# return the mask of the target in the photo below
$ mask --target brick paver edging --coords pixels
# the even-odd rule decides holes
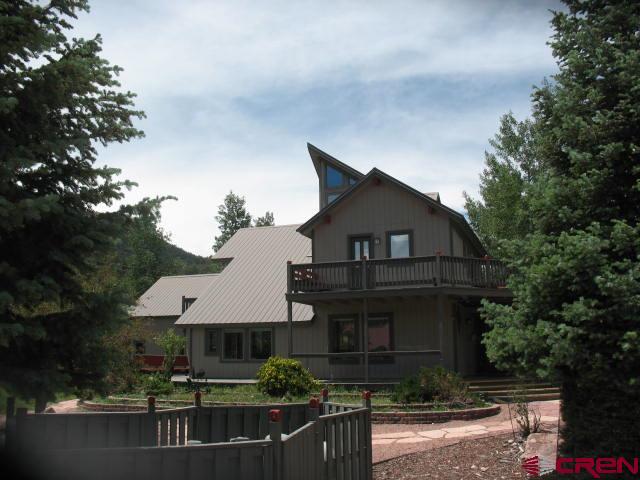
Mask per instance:
[[[138,411],[147,411],[147,405],[122,404],[100,403],[88,401],[81,401],[78,403],[78,407],[83,410],[97,412],[115,412]]]
[[[500,405],[494,405],[489,407],[477,408],[462,410],[438,411],[406,412],[399,411],[391,412],[379,412],[373,411],[371,415],[371,419],[373,423],[412,424],[438,423],[442,423],[454,420],[472,420],[489,417],[499,414],[501,410]]]

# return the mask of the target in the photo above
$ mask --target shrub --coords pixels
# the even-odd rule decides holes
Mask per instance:
[[[174,390],[173,384],[169,381],[167,381],[165,376],[160,373],[153,373],[145,376],[143,382],[143,388],[146,395],[170,395]]]
[[[469,398],[468,388],[461,376],[455,372],[446,369],[440,366],[428,368],[422,367],[416,375],[405,378],[395,389],[392,397],[394,401],[401,403],[420,403],[437,401],[444,402],[463,402]]]
[[[413,375],[404,378],[396,387],[392,394],[392,400],[397,403],[401,403],[405,404],[412,403],[421,403],[421,390],[417,375]]]
[[[298,360],[281,358],[282,357],[274,356],[268,359],[260,368],[257,373],[258,382],[257,386],[263,393],[272,396],[298,396],[307,394],[314,389],[318,389],[320,384],[308,370]]]
[[[155,337],[154,340],[158,346],[162,349],[164,354],[163,367],[164,376],[166,381],[170,381],[173,371],[176,356],[185,348],[186,340],[184,336],[178,335],[173,329],[169,329]]]

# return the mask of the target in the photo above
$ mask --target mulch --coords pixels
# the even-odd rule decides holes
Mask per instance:
[[[439,479],[443,480],[456,479],[486,479],[491,480],[523,479],[527,477],[520,466],[524,445],[513,441],[513,436],[509,434],[487,438],[463,441],[452,445],[430,450],[406,455],[376,464],[373,468],[373,480],[391,479],[395,480],[410,479]]]

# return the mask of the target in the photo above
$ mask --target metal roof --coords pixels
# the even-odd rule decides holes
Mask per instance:
[[[195,275],[166,276],[162,277],[151,286],[139,299],[137,304],[131,312],[131,316],[140,317],[180,316],[182,313],[182,296],[189,298],[196,298],[218,279],[220,274],[201,274]]]
[[[286,261],[305,262],[311,260],[311,241],[296,231],[299,225],[244,228],[235,233],[214,256],[215,260],[232,258],[219,277],[179,319],[176,323],[182,325],[215,324],[283,323],[287,321],[287,306],[285,297],[287,280]],[[312,319],[313,313],[311,306],[293,303],[293,321],[307,321]]]

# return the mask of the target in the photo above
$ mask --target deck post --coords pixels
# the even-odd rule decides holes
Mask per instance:
[[[147,415],[145,416],[147,425],[146,426],[146,433],[145,446],[158,446],[158,422],[157,424],[155,397],[153,396],[147,396]]]
[[[364,379],[366,385],[369,381],[369,365],[368,344],[369,346],[368,337],[368,301],[365,297],[363,300],[363,341],[364,363]]]
[[[435,282],[436,286],[437,286],[441,285],[442,279],[442,265],[441,260],[442,252],[439,248],[435,253],[436,253],[436,266],[435,270],[436,276]]]
[[[288,342],[288,358],[292,358],[293,348],[293,336],[292,313],[292,301],[287,297],[287,320]],[[288,295],[292,293],[292,278],[293,272],[292,263],[289,259],[287,262],[287,293]]]
[[[368,288],[367,283],[367,263],[366,265],[367,258],[366,256],[362,256],[361,261],[361,288],[362,290],[366,290]]]
[[[309,401],[308,409],[307,414],[307,422],[314,422],[318,420],[319,416],[320,403],[317,397],[312,397]]]
[[[282,410],[274,409],[269,411],[269,437],[272,442],[273,448],[273,479],[282,479],[283,462],[282,453]]]
[[[444,356],[443,352],[444,348],[444,300],[442,294],[439,294],[436,296],[437,308],[438,331],[439,337],[440,362],[444,367]]]
[[[326,386],[325,388],[323,388],[321,392],[322,400],[322,414],[326,416],[329,412],[328,413],[329,394],[329,390]]]
[[[287,299],[287,316],[288,338],[288,358],[292,358],[293,348],[293,335],[292,312],[292,301]]]
[[[367,470],[364,477],[368,480],[371,480],[372,476],[372,471],[371,469],[373,464],[372,459],[372,447],[371,424],[372,403],[371,400],[371,392],[367,390],[362,392],[362,406],[367,409],[366,413],[365,428],[365,432],[366,464]]]

